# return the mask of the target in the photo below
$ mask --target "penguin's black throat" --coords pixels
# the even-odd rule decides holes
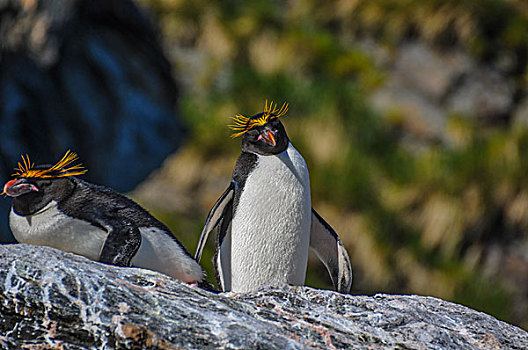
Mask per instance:
[[[282,123],[277,119],[272,119],[266,124],[254,127],[242,135],[242,151],[266,156],[279,154],[286,150],[290,141]]]

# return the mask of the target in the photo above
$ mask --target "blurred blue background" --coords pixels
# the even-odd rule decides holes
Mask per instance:
[[[86,178],[97,183],[108,185],[120,191],[130,191],[182,144],[185,131],[175,108],[179,90],[171,76],[171,67],[163,54],[152,25],[131,1],[4,1],[0,3],[0,101],[1,136],[0,141],[0,174],[2,183],[6,182],[23,154],[28,154],[35,164],[55,164],[68,149],[77,152],[89,171]],[[1,201],[2,218],[0,230],[2,242],[14,241],[6,223],[10,204],[7,199]]]

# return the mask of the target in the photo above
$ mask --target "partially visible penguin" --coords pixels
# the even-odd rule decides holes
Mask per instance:
[[[263,112],[250,117],[239,115],[233,116],[234,124],[230,126],[235,132],[232,137],[242,136],[242,151],[236,163],[230,185],[214,205],[207,218],[199,241],[195,257],[199,262],[209,233],[218,226],[214,262],[219,288],[224,291],[246,292],[256,290],[265,286],[304,285],[309,249],[313,250],[326,267],[336,290],[342,292],[349,292],[352,281],[352,271],[347,251],[335,232],[311,206],[309,174],[306,163],[301,155],[290,142],[284,127],[279,118],[287,112],[286,103],[279,109],[272,103],[266,103]]]
[[[161,223],[135,202],[109,188],[92,184],[75,177],[86,172],[80,164],[72,165],[78,158],[76,154],[68,151],[55,166],[36,166],[30,162],[29,157],[23,158],[23,164],[19,163],[13,179],[5,184],[4,193],[13,198],[10,216],[10,227],[18,242],[46,246],[81,255],[93,260],[120,266],[132,266],[155,270],[190,284],[200,284],[204,277],[204,273],[201,267],[165,225]]]

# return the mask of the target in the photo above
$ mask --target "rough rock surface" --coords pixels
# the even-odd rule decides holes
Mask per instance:
[[[389,295],[363,296],[344,295],[330,291],[315,290],[307,287],[291,287],[283,289],[269,289],[247,294],[228,293],[219,295],[188,286],[163,275],[146,270],[114,267],[93,262],[81,257],[48,248],[25,245],[0,245],[0,347],[10,349],[27,348],[96,349],[129,348],[176,349],[181,348],[280,349],[374,349],[528,349],[528,333],[521,329],[469,308],[430,297]]]

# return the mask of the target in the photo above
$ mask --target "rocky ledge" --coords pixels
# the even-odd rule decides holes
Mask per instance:
[[[52,249],[21,244],[0,246],[0,347],[10,349],[28,348],[93,349],[137,348],[150,349],[211,348],[248,349],[528,349],[528,332],[477,311],[432,297],[393,295],[355,296],[303,287],[292,287],[284,289],[269,289],[247,294],[226,293],[217,295],[179,282],[158,273],[134,268],[120,268],[92,262],[84,258]]]

